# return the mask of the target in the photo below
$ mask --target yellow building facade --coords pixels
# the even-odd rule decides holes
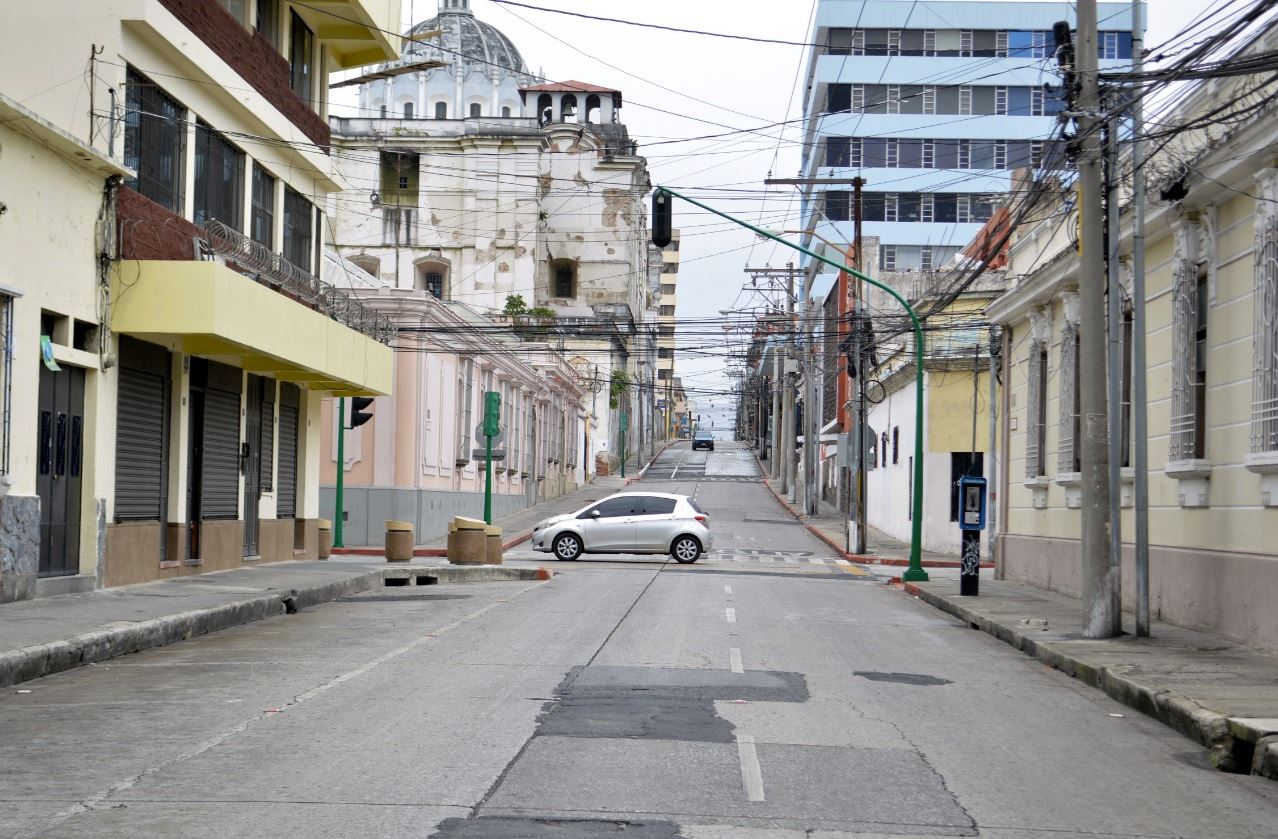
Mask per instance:
[[[1211,134],[1186,132],[1152,162],[1146,231],[1147,403],[1151,616],[1271,649],[1278,648],[1278,614],[1270,607],[1278,596],[1278,274],[1278,174],[1272,143],[1278,112],[1270,106],[1246,124]],[[1058,194],[1056,212],[1035,213],[1050,220],[1019,231],[1011,251],[1015,288],[988,307],[989,318],[1006,326],[1002,375],[1006,384],[999,408],[1000,445],[1008,453],[999,476],[999,572],[1007,578],[1075,594],[1081,592],[1079,452],[1083,444],[1078,416],[1078,256],[1071,241],[1072,195]],[[1120,486],[1110,488],[1122,498],[1123,606],[1134,607],[1134,481],[1131,421],[1131,212],[1124,208],[1121,246],[1123,402],[1115,407],[1124,416]],[[1229,98],[1228,91],[1213,85],[1196,91],[1167,122],[1174,124]]]

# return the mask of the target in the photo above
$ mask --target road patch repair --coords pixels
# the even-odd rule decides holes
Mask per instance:
[[[683,837],[695,834],[697,816],[681,818],[682,826],[671,823],[669,813],[715,814],[715,822],[744,828],[874,830],[886,823],[909,823],[932,835],[973,836],[974,824],[921,756],[909,748],[827,747],[786,742],[761,721],[775,716],[768,710],[801,705],[811,699],[805,676],[791,672],[589,665],[571,670],[540,717],[535,732],[469,817],[444,820],[431,839],[471,839],[475,837],[564,837],[582,839],[620,835],[643,837]],[[577,792],[589,787],[593,805],[583,813]],[[755,707],[766,716],[742,715],[728,710]],[[738,795],[725,803],[716,791],[737,788]],[[762,726],[756,731],[743,731],[744,719]]]
[[[0,613],[0,627],[7,617],[42,626],[47,640],[19,642],[12,649],[0,649],[0,687],[6,687],[41,677],[273,617],[294,613],[300,609],[387,588],[468,582],[548,580],[551,573],[539,567],[430,565],[383,567],[352,564],[346,567],[324,562],[301,562],[241,569],[87,593],[6,605]],[[55,609],[69,612],[67,627],[46,616]],[[163,609],[195,599],[201,605],[166,614]],[[242,580],[257,585],[234,585]],[[97,615],[86,623],[86,615]]]

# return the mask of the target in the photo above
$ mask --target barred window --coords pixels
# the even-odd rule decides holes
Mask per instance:
[[[1061,367],[1059,404],[1059,427],[1058,471],[1063,473],[1080,472],[1081,390],[1078,386],[1079,336],[1077,323],[1066,321],[1060,340]]]
[[[1191,257],[1182,257],[1176,266],[1173,285],[1173,362],[1172,415],[1170,423],[1170,460],[1175,461],[1203,458],[1205,454],[1205,397],[1206,385],[1205,354],[1207,335],[1206,308],[1206,272]]]
[[[1254,356],[1250,448],[1252,453],[1278,452],[1278,214],[1258,212],[1256,217],[1255,256],[1254,322],[1253,351]]]
[[[126,73],[126,98],[124,152],[125,165],[137,172],[137,177],[125,182],[128,186],[174,213],[182,214],[184,201],[185,123],[185,108],[148,79],[129,66]]]
[[[12,397],[13,341],[13,317],[14,305],[12,296],[0,292],[0,474],[5,475],[9,473]]]
[[[1046,435],[1046,404],[1047,352],[1046,345],[1034,339],[1029,346],[1029,357],[1026,438],[1026,479],[1038,478],[1046,473],[1045,439]]]
[[[197,123],[195,141],[194,220],[197,225],[214,218],[237,231],[242,229],[245,154],[202,120]]]

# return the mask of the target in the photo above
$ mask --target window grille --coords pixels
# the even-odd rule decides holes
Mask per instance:
[[[861,84],[855,84],[851,86],[850,112],[859,113],[864,112],[865,106],[865,85]]]
[[[888,222],[898,222],[899,195],[894,193],[886,193],[884,199],[885,205],[884,220]]]
[[[901,30],[889,30],[888,35],[888,43],[887,54],[890,56],[899,56],[901,53]]]
[[[1250,449],[1253,453],[1278,452],[1278,215],[1270,214],[1264,216],[1258,213],[1258,228],[1255,240],[1255,269],[1253,354],[1254,359]]]
[[[925,193],[921,196],[920,221],[925,222],[930,222],[934,221],[935,194],[931,193]],[[925,249],[930,255],[930,247]]]
[[[1007,168],[1007,141],[996,141],[994,151],[994,168],[998,170],[1003,170]]]
[[[13,317],[14,306],[12,297],[6,294],[0,293],[0,474],[9,474],[12,403],[13,335],[14,330]]]
[[[1008,115],[1008,88],[1004,86],[999,86],[995,88],[995,113],[998,115]]]
[[[1178,260],[1173,276],[1173,357],[1172,416],[1170,422],[1170,461],[1193,459],[1201,449],[1196,434],[1198,424],[1196,390],[1198,379],[1197,337],[1199,317],[1198,268],[1192,259],[1183,257]]]
[[[885,160],[884,165],[889,168],[895,168],[899,166],[899,147],[897,139],[889,139],[886,141],[885,154]]]
[[[862,29],[855,29],[852,34],[852,55],[857,56],[861,56],[865,55],[865,31]]]
[[[1004,30],[999,30],[995,32],[995,57],[1006,57],[1008,54],[1008,32]]]
[[[1061,367],[1059,404],[1059,426],[1058,472],[1067,473],[1080,471],[1078,442],[1080,429],[1079,394],[1077,383],[1079,340],[1078,342],[1078,324],[1066,320],[1060,340],[1060,361]]]
[[[887,85],[887,94],[886,109],[888,114],[901,114],[901,101],[902,93],[900,85]]]
[[[315,36],[296,11],[290,11],[290,86],[294,93],[308,105],[312,105],[315,49]]]
[[[923,246],[921,249],[921,257],[920,267],[922,271],[931,271],[933,268],[933,250],[931,246]],[[930,220],[925,217],[925,221]]]
[[[183,213],[185,148],[185,108],[151,81],[130,67],[127,71],[124,152],[125,165],[137,172],[137,178],[126,181],[127,185],[174,213]]]
[[[284,229],[283,256],[296,266],[306,271],[311,271],[313,206],[307,198],[286,185],[284,192]]]
[[[923,114],[936,114],[936,92],[937,90],[935,86],[925,86],[923,92]]]
[[[1049,42],[1049,37],[1050,33],[1047,31],[1033,31],[1031,34],[1031,58],[1048,58],[1050,53]]]
[[[1045,463],[1044,450],[1045,444],[1046,358],[1046,350],[1044,344],[1036,340],[1029,343],[1029,358],[1026,442],[1026,478],[1033,479],[1045,473]]]
[[[850,141],[848,150],[849,158],[849,166],[855,168],[859,168],[863,167],[863,146],[861,138],[855,138]]]
[[[458,383],[458,421],[456,463],[461,464],[469,463],[471,459],[472,439],[474,380],[474,360],[468,358],[462,360]]]
[[[268,249],[274,250],[275,191],[276,179],[255,162],[252,174],[252,202],[250,226],[251,238]]]
[[[971,86],[960,86],[959,91],[959,115],[972,115],[973,95]]]
[[[883,263],[883,269],[886,271],[896,271],[896,247],[892,245],[882,247]]]
[[[1119,58],[1119,40],[1117,32],[1100,32],[1099,37],[1100,59],[1115,59]]]
[[[1044,148],[1044,143],[1040,141],[1031,142],[1030,151],[1031,149],[1031,167],[1038,168],[1043,164]]]
[[[961,139],[958,143],[958,169],[967,169],[971,168],[971,146],[969,141]]]
[[[242,231],[245,154],[201,120],[196,125],[195,145],[194,210],[193,220],[199,225],[210,219],[217,219],[233,229]]]
[[[974,34],[972,30],[961,30],[960,35],[960,57],[972,57],[974,50]]]
[[[972,219],[970,195],[965,194],[959,194],[957,201],[957,223],[970,223]]]
[[[935,30],[924,30],[924,56],[934,56],[936,53],[936,34]]]
[[[924,140],[922,146],[922,159],[921,164],[922,168],[935,168],[935,145],[933,140]]]

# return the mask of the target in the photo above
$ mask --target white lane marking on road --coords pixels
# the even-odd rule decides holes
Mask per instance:
[[[288,708],[296,706],[400,656],[434,640],[438,637],[475,619],[498,607],[502,602],[495,602],[466,615],[451,623],[388,652],[360,666],[296,696],[293,700],[249,718],[227,730],[113,785],[97,791],[77,801],[69,807],[55,814],[39,828],[43,832],[57,826],[79,815],[100,808],[113,796],[129,790],[183,762],[196,758],[249,729],[253,725],[278,716]],[[534,585],[521,590],[513,596],[518,596],[538,586]]]
[[[754,739],[751,735],[737,734],[738,753],[741,769],[743,786],[749,801],[756,802],[765,801],[760,765],[758,759]]]
[[[744,671],[740,648],[732,647],[729,649],[730,655],[730,668],[732,673],[743,673]]]
[[[851,566],[852,564],[851,562],[845,559],[835,559],[835,564],[843,566]]]
[[[812,564],[819,564],[824,565],[826,561],[822,558],[813,556],[814,557],[809,557],[809,562]]]
[[[727,622],[731,624],[736,622],[736,614],[735,609],[731,607],[727,607],[725,610],[725,614]]]
[[[725,593],[730,594],[732,594],[732,587],[729,585],[725,585],[724,588]]]

